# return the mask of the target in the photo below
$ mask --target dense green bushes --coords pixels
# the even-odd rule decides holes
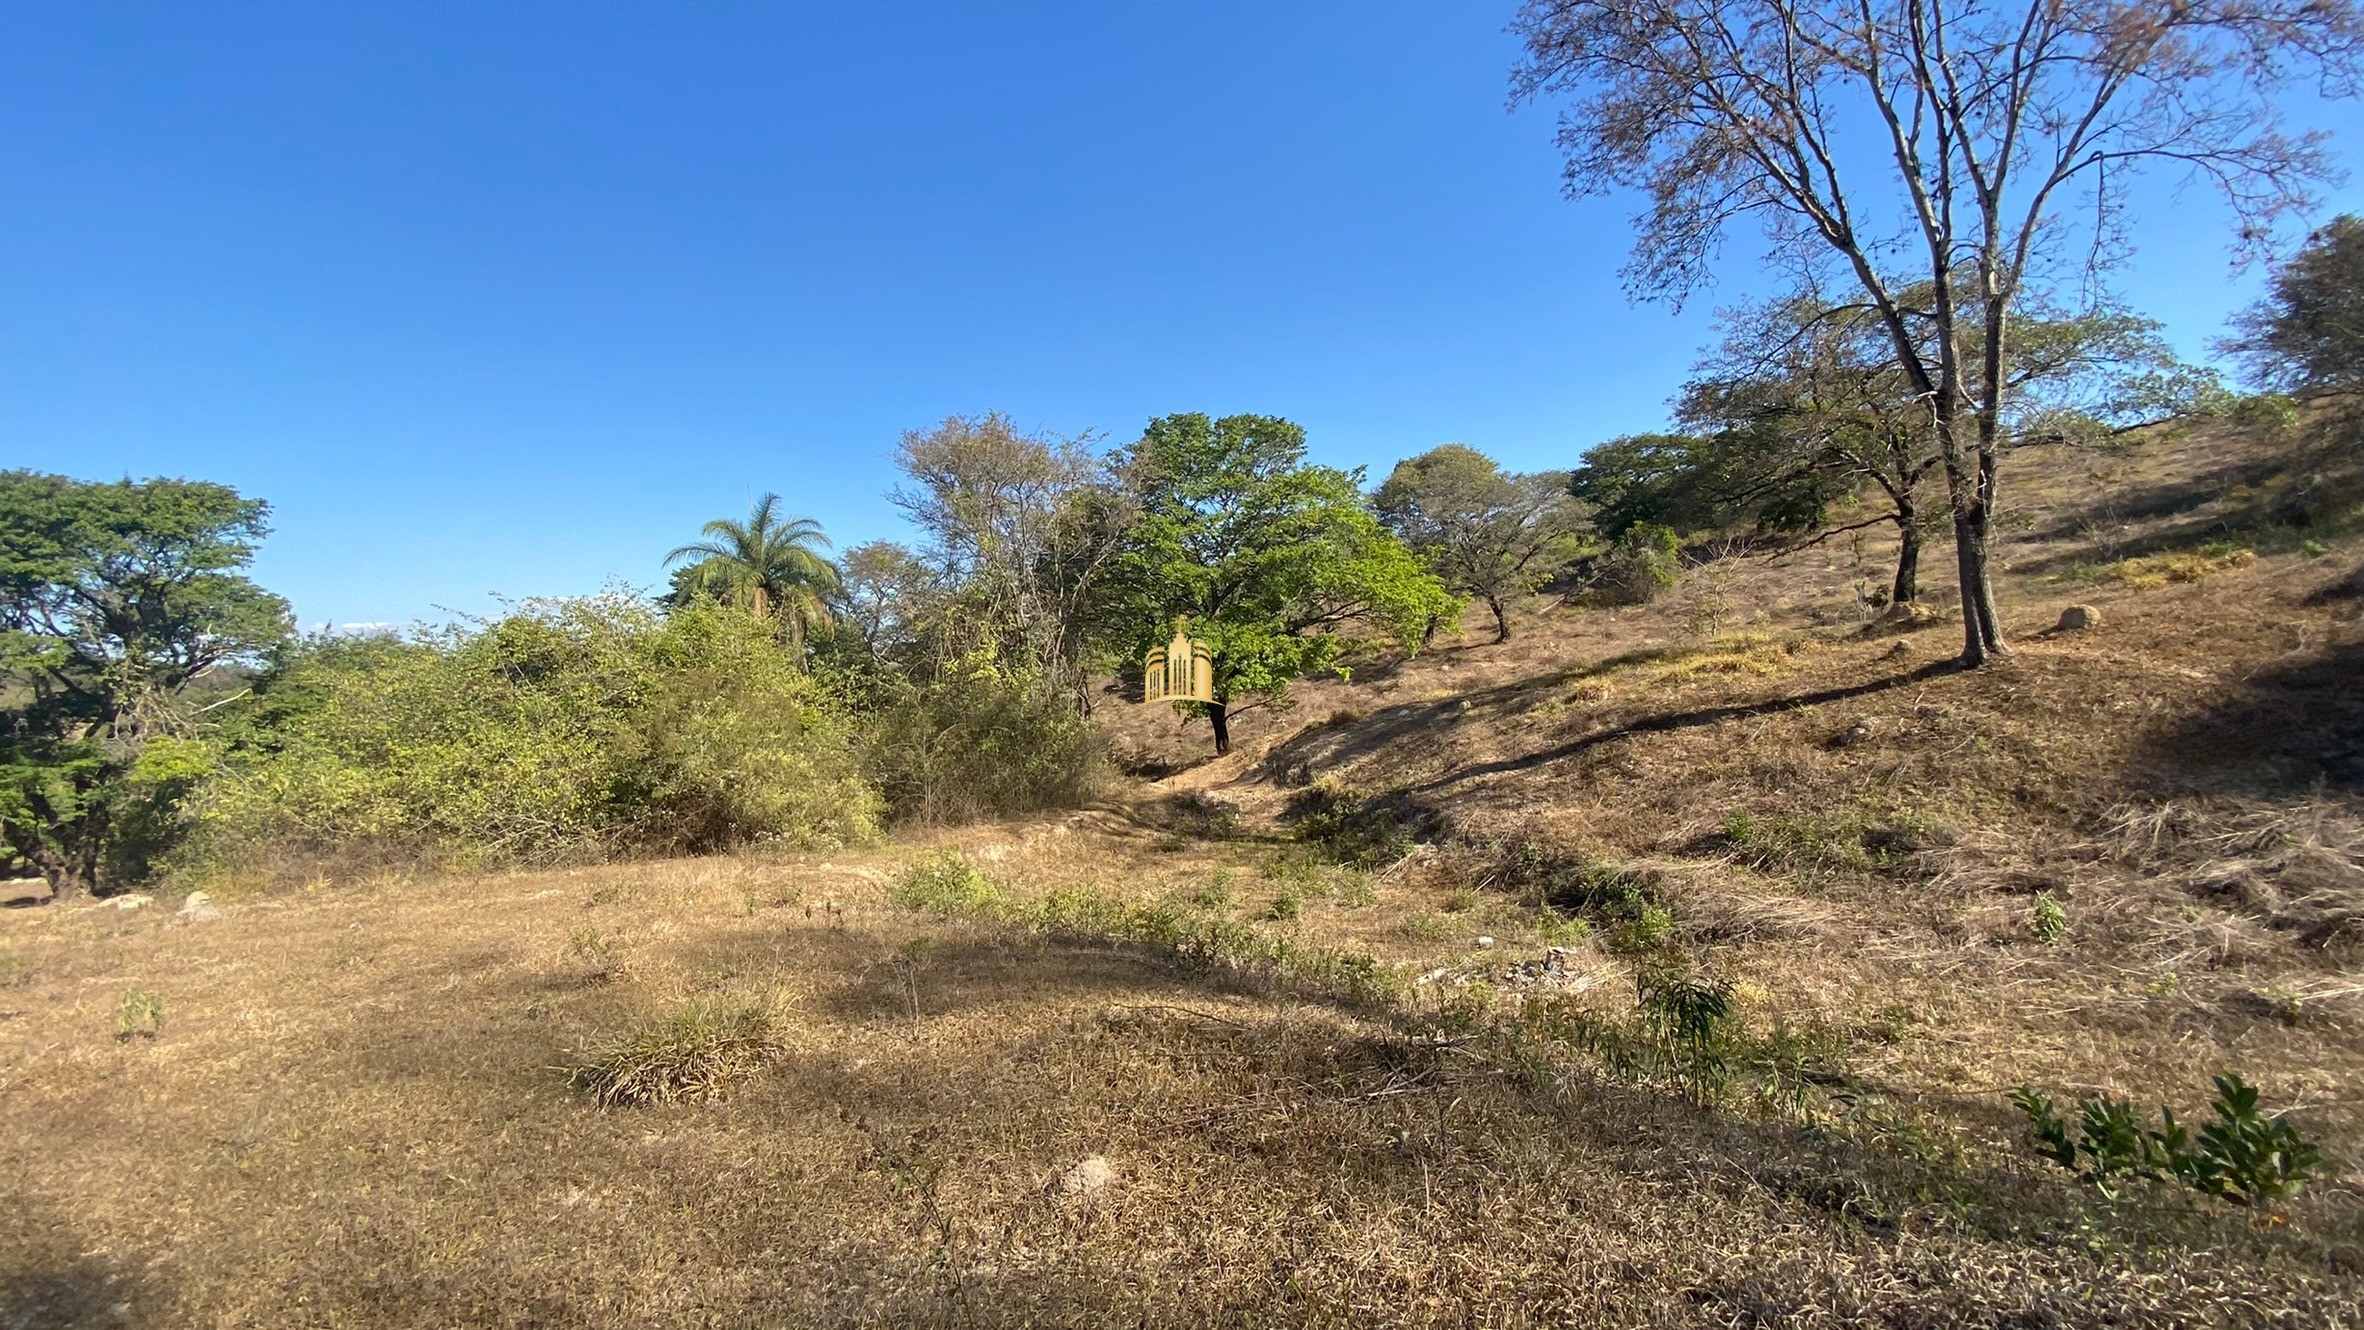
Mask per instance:
[[[327,643],[295,651],[262,679],[254,707],[222,735],[223,766],[188,797],[193,834],[179,855],[182,869],[199,877],[258,864],[372,851],[451,864],[546,864],[641,852],[698,852],[760,842],[824,844],[862,840],[876,833],[879,800],[861,776],[855,727],[763,622],[727,608],[696,604],[665,615],[629,596],[535,603],[492,625],[415,642]]]
[[[865,769],[896,819],[943,824],[1075,805],[1086,796],[1104,766],[1101,740],[1068,698],[1025,672],[1007,669],[983,654],[950,667],[932,681],[901,681],[868,719]]]
[[[1611,604],[1635,605],[1649,603],[1679,580],[1681,565],[1678,534],[1668,527],[1645,522],[1628,527],[1596,563],[1592,586],[1597,595]]]

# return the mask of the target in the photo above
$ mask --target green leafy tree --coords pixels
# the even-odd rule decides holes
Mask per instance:
[[[2302,249],[2274,271],[2267,296],[2235,317],[2235,334],[2224,347],[2241,358],[2259,385],[2280,390],[2364,387],[2364,219],[2345,213],[2312,234]]]
[[[186,752],[141,759],[154,741],[185,734],[194,719],[188,696],[210,670],[256,659],[290,632],[289,606],[242,574],[266,530],[267,505],[222,485],[173,479],[93,483],[28,471],[0,472],[0,829],[16,856],[36,866],[60,901],[96,885],[114,823],[143,792],[177,786]]]
[[[1100,613],[1136,660],[1168,638],[1178,617],[1189,616],[1191,635],[1213,649],[1215,702],[1207,709],[1218,754],[1230,751],[1230,719],[1244,709],[1281,700],[1293,680],[1335,665],[1343,645],[1338,631],[1351,625],[1375,626],[1412,650],[1429,624],[1455,611],[1455,599],[1417,557],[1382,526],[1363,499],[1360,474],[1306,463],[1303,429],[1275,416],[1235,415],[1217,419],[1194,413],[1158,417],[1121,457],[1120,477],[1137,515],[1110,567]]]
[[[754,504],[745,523],[719,518],[703,526],[704,540],[681,546],[666,555],[666,563],[684,565],[675,576],[673,600],[678,604],[699,593],[742,606],[759,619],[774,622],[801,656],[804,642],[816,632],[826,632],[832,623],[829,600],[841,590],[840,573],[823,552],[831,546],[819,523],[807,518],[782,516],[778,494],[766,493]]]
[[[1495,617],[1499,642],[1511,637],[1504,599],[1533,592],[1578,553],[1592,528],[1590,508],[1568,492],[1569,473],[1509,474],[1481,452],[1464,445],[1448,444],[1397,464],[1374,498],[1381,519],[1429,563],[1449,589],[1481,598]]]
[[[1723,520],[1723,502],[1713,491],[1712,442],[1692,435],[1653,433],[1613,438],[1586,451],[1581,465],[1570,474],[1569,493],[1592,506],[1600,534],[1613,541],[1635,525],[1649,523],[1688,531],[1719,525]]]

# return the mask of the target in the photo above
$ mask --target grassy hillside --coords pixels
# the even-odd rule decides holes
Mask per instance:
[[[1095,810],[828,855],[720,858],[447,880],[380,880],[223,902],[210,918],[108,904],[0,914],[1,1325],[2342,1324],[2364,1316],[2363,1160],[2364,606],[2350,450],[2201,429],[2146,440],[2122,455],[2020,453],[1999,558],[2014,656],[1973,676],[1949,671],[1953,625],[1879,626],[1852,588],[1885,579],[1881,542],[1711,563],[1656,605],[1612,611],[1535,598],[1503,646],[1483,627],[1241,718],[1229,759],[1161,708],[1100,708],[1138,778]],[[2327,1174],[2270,1219],[2162,1186],[2105,1198],[2033,1154],[2007,1090],[2104,1091],[2203,1118],[2212,1074],[2237,1069],[2324,1146]],[[684,1013],[749,1034],[715,1101],[598,1107],[581,1073],[651,1021],[678,1047]],[[1685,1058],[1636,998],[1676,974],[1727,984],[1733,1010],[1712,1058]],[[2049,632],[2068,604],[2098,608],[2098,629]]]

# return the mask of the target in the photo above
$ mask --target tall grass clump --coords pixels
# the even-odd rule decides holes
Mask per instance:
[[[453,867],[554,864],[636,854],[705,852],[764,842],[819,846],[867,840],[877,831],[878,800],[862,778],[853,724],[766,623],[738,610],[697,603],[666,614],[632,596],[612,595],[528,604],[501,620],[398,641],[315,643],[292,652],[263,677],[248,712],[224,728],[219,769],[189,797],[193,827],[176,865],[189,877],[270,872],[272,866],[395,856]]]
[[[762,1006],[691,1003],[634,1029],[594,1051],[569,1072],[572,1083],[602,1107],[715,1101],[726,1096],[733,1087],[777,1060],[783,1051],[771,1012]]]

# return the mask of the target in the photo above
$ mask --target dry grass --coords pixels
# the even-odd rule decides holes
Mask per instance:
[[[648,1021],[594,1051],[569,1071],[570,1081],[603,1107],[714,1102],[782,1056],[771,1013],[754,1004],[719,1005],[693,1001],[670,1013]]]
[[[2214,433],[2111,461],[2118,488],[2097,505],[2077,457],[2016,459],[2004,608],[2020,647],[2005,665],[1967,677],[1939,667],[1952,627],[1869,637],[1855,588],[1883,557],[1834,547],[1718,573],[1719,633],[1690,633],[1694,597],[1609,613],[1530,603],[1507,646],[1464,642],[1307,689],[1296,712],[1242,719],[1242,752],[1064,820],[970,828],[855,854],[697,860],[460,879],[381,880],[232,902],[210,920],[94,907],[0,914],[1,1325],[2350,1325],[2364,1317],[2357,1139],[2364,1126],[2364,1000],[2353,921],[2364,886],[2364,624],[2344,586],[2358,545],[2315,559],[2243,536],[2259,558],[2153,588],[2063,574],[2221,540],[2221,515],[2288,489]],[[2325,1144],[2333,1169],[2278,1228],[2164,1193],[2107,1206],[2031,1155],[2003,1092],[2021,1083],[2199,1107],[2221,1070],[2238,1069]],[[1731,987],[1734,1080],[1717,1094],[1641,1058],[1637,986],[1671,967]],[[1103,717],[1138,757],[1180,765],[1195,742],[1155,709],[1107,707]],[[1326,855],[1282,817],[1315,784],[1344,834]],[[613,1109],[569,1080],[585,1051],[615,1055]],[[127,991],[170,1013],[150,1037],[116,1038]],[[2042,633],[2072,599],[2102,606],[2100,631]],[[1089,1155],[1110,1161],[1104,1188],[1059,1185]],[[1356,790],[1413,836],[1354,821]],[[2058,940],[2035,936],[2038,895],[2060,904]]]

